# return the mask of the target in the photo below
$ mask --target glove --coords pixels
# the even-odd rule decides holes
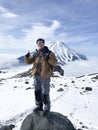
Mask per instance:
[[[44,58],[47,62],[49,59],[49,53],[47,53],[44,57]]]
[[[30,56],[30,52],[29,52],[24,56],[27,58],[31,57]]]

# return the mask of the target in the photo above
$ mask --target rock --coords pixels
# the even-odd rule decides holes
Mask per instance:
[[[14,88],[17,88],[17,86],[14,86]]]
[[[57,91],[57,92],[61,92],[65,90],[61,88],[60,87]]]
[[[49,112],[47,116],[43,116],[43,112],[34,113],[34,112],[30,114],[24,119],[24,121],[22,123],[20,130],[76,130],[73,126],[71,122],[67,119],[68,118],[58,113],[54,112]]]
[[[12,78],[18,78],[29,77],[27,76],[31,77],[32,76],[31,72],[32,74],[32,70],[30,69],[27,71],[23,72],[11,77]]]
[[[25,81],[25,84],[29,84],[29,82],[27,81]]]
[[[96,82],[96,79],[93,79],[92,82]]]
[[[75,83],[75,81],[70,82],[73,83]]]
[[[96,76],[91,79],[98,79],[98,75],[96,75]]]
[[[5,72],[0,70],[0,73],[7,73]]]
[[[82,128],[84,128],[88,129],[88,127],[86,126],[82,126]]]
[[[52,83],[50,87],[52,88],[55,88],[55,85],[53,84]]]
[[[88,91],[92,91],[92,88],[90,87],[86,87],[85,90]]]
[[[64,87],[68,87],[65,83]]]
[[[2,126],[1,126],[0,130],[11,130],[16,127],[14,126],[16,125],[11,125],[13,124],[10,125],[6,126],[8,125]]]
[[[31,89],[33,88],[29,87],[24,90],[27,90]]]
[[[61,66],[58,65],[54,67],[54,73],[55,71],[59,72],[59,74],[63,76],[64,75],[64,71],[61,67]]]

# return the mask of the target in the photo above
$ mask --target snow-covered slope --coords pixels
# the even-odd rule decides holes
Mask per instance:
[[[97,114],[98,106],[97,100],[98,98],[98,73],[95,74],[87,75],[86,75],[79,77],[64,77],[57,74],[55,74],[59,76],[57,77],[52,77],[51,80],[51,89],[50,93],[51,97],[51,111],[54,111],[59,112],[64,115],[68,117],[72,122],[74,124],[75,128],[83,130],[98,130],[98,112]],[[28,70],[30,68],[22,69],[21,67],[19,71],[18,71],[7,73],[0,73],[0,120],[0,124],[15,124],[16,127],[12,130],[19,130],[21,123],[26,116],[31,112],[35,105],[34,94],[34,82],[33,78],[30,77],[30,75],[24,75],[24,72]]]
[[[86,56],[78,53],[68,47],[65,43],[59,41],[55,41],[49,44],[51,45],[49,46],[50,50],[52,50],[55,54],[57,58],[60,65],[64,65],[68,62],[78,60],[82,60],[80,59],[84,60],[87,60]]]

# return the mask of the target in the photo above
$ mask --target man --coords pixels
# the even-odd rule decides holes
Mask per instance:
[[[50,110],[50,98],[49,94],[50,90],[50,77],[52,76],[53,72],[53,67],[56,66],[57,62],[57,60],[53,52],[50,51],[46,45],[45,47],[45,40],[40,38],[36,41],[38,48],[35,53],[31,56],[30,57],[30,53],[27,53],[25,56],[25,62],[28,64],[34,63],[32,70],[32,74],[34,77],[34,81],[35,93],[36,109],[35,107],[34,112],[43,111],[44,115],[46,115]],[[44,104],[44,109],[43,107]]]

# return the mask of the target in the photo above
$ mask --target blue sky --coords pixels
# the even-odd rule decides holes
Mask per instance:
[[[58,40],[62,41],[77,51],[84,54],[88,56],[93,56],[97,57],[98,55],[98,24],[98,0],[0,0],[0,53],[13,53],[11,54],[18,53],[24,53],[28,51],[28,50],[32,51],[36,48],[35,43],[36,39],[40,37],[45,38],[46,42],[49,43],[53,41]]]

